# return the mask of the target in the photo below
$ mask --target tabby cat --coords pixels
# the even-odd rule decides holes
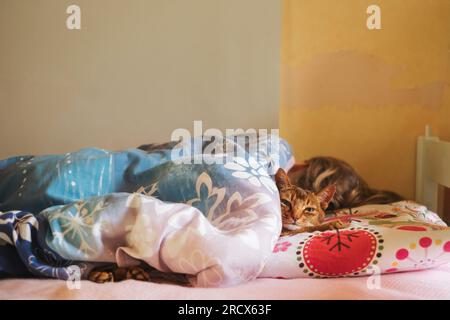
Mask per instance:
[[[92,270],[89,274],[87,278],[91,281],[99,283],[114,282],[131,279],[145,281],[150,281],[150,275],[148,271],[138,266],[128,267],[126,268],[122,267],[118,267],[116,264]]]
[[[283,229],[281,235],[286,236],[304,232],[323,231],[331,229],[339,229],[347,227],[349,225],[341,221],[335,221],[324,223],[325,211],[333,197],[336,190],[336,185],[332,184],[315,193],[296,186],[291,183],[288,176],[284,170],[280,168],[275,175],[276,184],[280,194],[280,199],[282,215],[282,223]]]
[[[117,264],[113,264],[105,266],[92,270],[89,274],[88,279],[98,283],[115,282],[132,279],[143,281],[150,281],[154,283],[168,283],[186,286],[190,286],[189,281],[185,274],[177,273],[166,273],[158,270],[142,262],[140,266],[122,267],[118,267]]]
[[[329,204],[327,210],[335,210],[356,207],[369,204],[386,204],[404,200],[404,198],[396,193],[391,191],[372,189],[368,184],[356,171],[353,167],[343,160],[325,156],[318,156],[305,161],[305,163],[296,165],[287,173],[294,184],[304,189],[310,190],[314,192],[318,192],[327,186],[333,184],[337,187],[333,198]]]

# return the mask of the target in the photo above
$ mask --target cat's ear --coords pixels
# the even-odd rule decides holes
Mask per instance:
[[[334,184],[330,184],[332,185],[329,185],[316,194],[322,208],[323,209],[325,210],[328,206],[334,195],[336,191],[336,185]]]
[[[281,168],[279,168],[276,173],[275,176],[275,178],[276,184],[279,190],[281,190],[291,186],[291,184],[288,176],[285,171]]]

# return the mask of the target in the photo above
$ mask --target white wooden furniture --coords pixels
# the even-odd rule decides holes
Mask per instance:
[[[416,185],[416,201],[427,206],[431,211],[438,212],[441,217],[442,217],[444,213],[442,207],[438,205],[439,201],[438,192],[439,185],[450,187],[450,142],[441,141],[438,137],[432,135],[431,130],[431,126],[427,125],[425,129],[425,135],[418,138],[417,145]]]

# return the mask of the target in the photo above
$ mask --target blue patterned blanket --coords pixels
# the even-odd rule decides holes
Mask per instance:
[[[249,142],[244,146],[237,143],[234,136],[215,142],[213,153],[211,143],[193,140],[194,144],[199,142],[201,153],[189,152],[185,145],[173,143],[147,146],[146,150],[136,149],[113,151],[91,148],[65,154],[37,156],[19,156],[0,161],[0,277],[39,276],[67,279],[75,275],[85,277],[91,263],[116,263],[120,265],[134,264],[142,261],[161,271],[187,274],[194,285],[205,286],[217,286],[235,284],[255,278],[259,274],[279,235],[280,227],[278,193],[271,176],[279,166],[286,168],[292,163],[292,154],[288,144],[274,135],[257,139],[258,146],[254,148]]]

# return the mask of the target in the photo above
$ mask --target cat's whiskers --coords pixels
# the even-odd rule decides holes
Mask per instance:
[[[312,227],[318,225],[318,224],[313,223],[309,221],[305,221],[307,222],[296,223],[296,226],[300,227],[298,228],[303,227]]]
[[[294,224],[283,224],[283,228],[287,230],[293,231],[301,229],[301,226]]]

